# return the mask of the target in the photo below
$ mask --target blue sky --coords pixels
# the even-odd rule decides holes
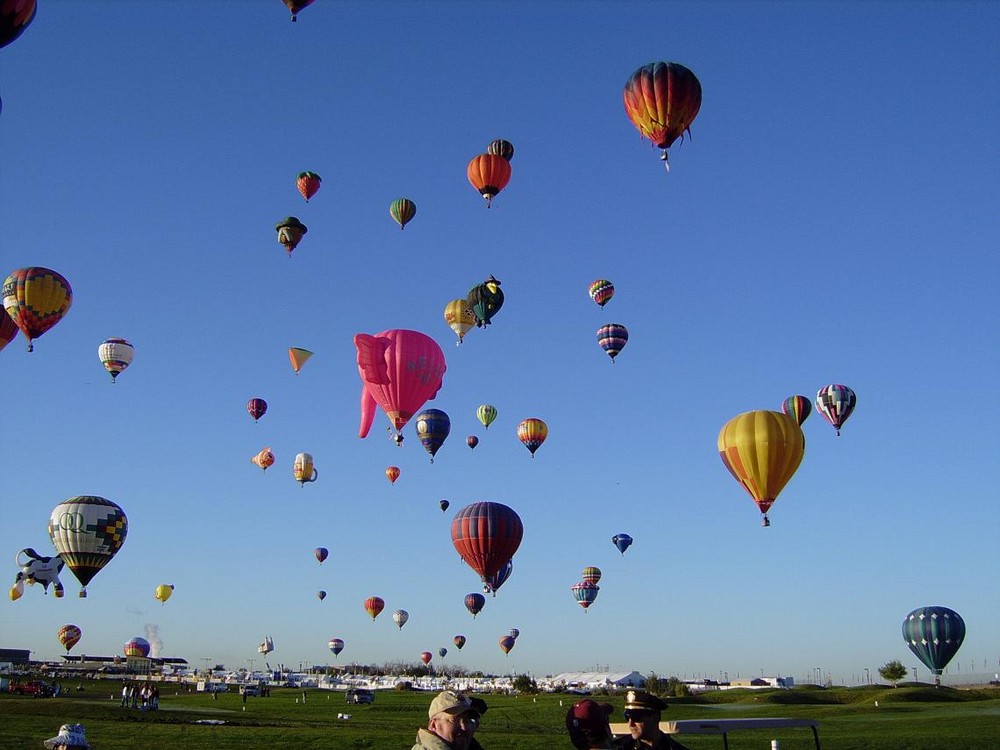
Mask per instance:
[[[6,271],[33,264],[58,269],[74,287],[73,309],[26,354],[20,338],[0,353],[6,387],[2,551],[51,550],[45,524],[54,505],[76,494],[98,494],[120,503],[130,519],[127,543],[80,600],[68,571],[61,601],[33,589],[2,608],[0,643],[55,659],[57,627],[72,621],[85,634],[73,653],[110,654],[154,623],[166,655],[246,666],[266,633],[276,641],[271,664],[330,663],[329,638],[347,641],[339,662],[417,661],[421,651],[450,647],[446,662],[489,671],[544,673],[597,666],[683,676],[826,673],[846,683],[894,658],[917,665],[900,638],[902,618],[916,606],[947,605],[964,616],[969,634],[948,675],[998,671],[996,455],[997,275],[1000,56],[995,47],[1000,7],[987,3],[315,2],[293,25],[279,0],[132,3],[46,0],[22,38],[0,51],[0,215]],[[401,450],[385,437],[381,412],[368,439],[357,439],[360,385],[351,337],[392,328],[420,329],[441,343],[449,366],[434,406],[450,414],[453,432],[432,466],[409,424]],[[816,413],[805,423],[806,457],[761,529],[757,509],[719,461],[715,437],[728,418],[831,383],[850,384],[859,404],[840,437]],[[705,96],[690,139],[672,148],[669,175],[624,115],[620,89],[636,67],[655,60],[677,60],[697,73]],[[449,542],[453,512],[476,499],[500,501],[518,510],[526,529],[511,578],[474,621],[461,602],[479,583]],[[507,301],[490,326],[456,348],[442,308],[492,273],[502,281]],[[513,178],[489,211],[465,179],[465,164],[497,137],[514,142]],[[96,356],[98,343],[119,336],[136,344],[136,360],[113,387]],[[600,597],[585,614],[569,593],[586,564],[603,568]],[[632,338],[613,366],[595,342],[598,326],[625,323]],[[533,460],[514,435],[518,421],[541,416],[551,433]],[[273,224],[294,214],[310,229],[290,260],[276,241]],[[313,453],[320,480],[301,489],[290,474],[296,452]],[[403,233],[388,215],[389,202],[405,194],[419,211]],[[593,279],[611,278],[618,292],[602,311],[586,295]],[[308,205],[294,188],[297,173],[318,171],[324,186]],[[289,345],[317,353],[297,377],[286,360]],[[278,460],[263,476],[248,458],[270,445]],[[361,603],[377,593],[388,610],[372,624]],[[474,418],[484,401],[500,410],[488,433]],[[271,406],[257,425],[244,410],[253,395]],[[509,657],[496,643],[513,626],[522,632]],[[623,557],[609,540],[622,530],[636,539]],[[166,606],[152,599],[157,583],[177,586]],[[388,616],[399,607],[411,614],[400,632]],[[393,487],[382,474],[389,463],[403,470]],[[323,567],[311,557],[316,545],[332,550]]]

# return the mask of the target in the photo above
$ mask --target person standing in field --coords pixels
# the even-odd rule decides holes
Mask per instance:
[[[617,746],[619,750],[688,750],[683,745],[672,739],[670,735],[663,733],[659,727],[662,711],[667,709],[667,703],[656,696],[642,690],[629,690],[626,694],[624,717],[628,723],[630,736],[622,741]]]
[[[480,715],[469,697],[452,691],[443,691],[437,695],[431,703],[428,712],[428,724],[426,729],[419,729],[412,750],[469,750],[474,739],[474,734],[479,725]]]
[[[567,713],[565,721],[571,742],[577,750],[606,750],[612,748],[613,735],[608,719],[614,708],[609,704],[599,704],[589,699],[585,699],[572,706]]]

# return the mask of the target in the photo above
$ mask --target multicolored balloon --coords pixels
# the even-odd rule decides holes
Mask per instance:
[[[318,477],[318,469],[315,468],[313,456],[308,453],[303,452],[296,454],[293,464],[293,475],[303,488],[305,483],[310,483],[315,482]]]
[[[762,513],[762,526],[771,525],[767,513],[774,501],[800,465],[804,454],[805,442],[804,434],[794,418],[779,412],[764,410],[755,410],[738,415],[725,424],[720,431],[717,443],[721,459],[728,470],[750,495]]]
[[[266,413],[268,406],[266,401],[261,398],[253,397],[247,403],[247,411],[254,420],[256,422]]]
[[[846,385],[836,384],[830,384],[820,389],[817,394],[816,401],[817,409],[830,424],[835,428],[837,436],[841,435],[839,430],[851,415],[857,403],[856,393]]]
[[[296,184],[297,188],[307,202],[317,193],[321,186],[322,178],[316,173],[309,171],[298,173]]]
[[[618,533],[612,537],[612,542],[620,552],[623,555],[628,548],[632,545],[633,539],[628,533]]]
[[[509,578],[513,570],[513,565],[512,560],[508,560],[506,564],[501,567],[496,573],[486,579],[483,586],[484,593],[492,593],[495,598],[496,592]]]
[[[487,207],[491,207],[491,201],[509,182],[511,175],[510,163],[504,157],[493,154],[486,153],[475,156],[467,165],[467,176],[471,185],[486,199]]]
[[[482,423],[487,430],[496,418],[498,414],[497,408],[495,406],[488,404],[482,404],[477,409],[476,415],[478,420]]]
[[[298,374],[306,362],[313,355],[313,351],[298,347],[290,347],[288,350],[290,362],[292,367],[296,374]]]
[[[358,333],[354,338],[357,354],[358,371],[362,381],[360,438],[366,437],[374,420],[376,403],[386,413],[392,426],[398,433],[427,400],[434,398],[441,386],[446,367],[444,355],[437,343],[425,334],[413,330],[392,329],[373,335]]]
[[[615,323],[610,323],[602,326],[597,330],[597,340],[602,349],[607,353],[614,363],[615,358],[625,346],[627,344],[629,336],[627,328],[623,325]]]
[[[594,603],[600,590],[598,584],[587,581],[581,581],[570,588],[576,600],[585,611]]]
[[[250,461],[264,471],[275,463],[275,457],[270,447],[266,447],[250,458]]]
[[[472,287],[469,291],[466,299],[467,303],[472,310],[476,319],[476,326],[484,328],[490,324],[493,316],[501,309],[505,299],[504,294],[500,287],[502,283],[491,274],[485,281]]]
[[[589,294],[593,301],[602,308],[613,297],[615,290],[614,284],[610,281],[605,279],[598,279],[590,284],[589,289]]]
[[[364,603],[364,607],[373,620],[383,611],[385,604],[383,599],[377,596],[373,596],[366,599]]]
[[[406,224],[414,218],[417,211],[416,203],[406,198],[400,198],[393,201],[390,205],[389,211],[390,215],[399,225],[401,230],[404,229]]]
[[[582,569],[582,579],[584,582],[596,584],[601,580],[602,572],[597,566],[588,566]]]
[[[520,518],[514,510],[503,504],[495,502],[474,502],[456,513],[451,525],[451,535],[454,547],[464,561],[486,582],[514,556],[522,540],[523,526]]]
[[[40,584],[47,595],[49,584],[53,585],[55,598],[63,598],[65,589],[59,579],[59,574],[65,565],[65,561],[60,555],[44,556],[40,555],[32,548],[24,548],[15,555],[15,564],[19,569],[15,578],[15,582],[9,591],[10,601],[16,601],[23,596],[25,585]]]
[[[173,584],[160,584],[155,589],[154,594],[154,598],[161,602],[161,604],[165,604],[166,601],[171,598],[175,588]]]
[[[454,636],[453,641],[454,645],[460,650],[463,648],[467,641],[466,636],[460,634]]]
[[[474,435],[469,435],[466,439],[467,446],[471,449],[475,449],[479,443],[478,437]]]
[[[935,678],[935,684],[940,684],[940,675],[962,645],[966,632],[964,620],[957,612],[946,607],[938,606],[917,608],[908,614],[902,623],[902,635],[909,648],[932,673]]]
[[[337,638],[333,638],[328,642],[328,646],[331,651],[336,656],[344,650],[345,644],[344,640]]]
[[[476,592],[467,594],[464,600],[465,607],[473,616],[475,618],[485,605],[486,599],[482,594],[476,593]]]
[[[131,364],[134,356],[134,346],[124,339],[118,338],[108,338],[99,346],[98,351],[99,359],[112,378],[112,383],[116,382],[116,377]]]
[[[7,313],[0,314],[0,351],[15,338],[19,330],[17,325],[14,321]]]
[[[313,552],[314,556],[320,565],[328,558],[329,552],[327,548],[323,547],[316,547]]]
[[[437,409],[425,409],[418,414],[415,419],[416,432],[421,444],[430,455],[432,464],[437,452],[450,433],[450,419],[444,411]]]
[[[82,632],[80,628],[73,624],[66,624],[57,630],[57,637],[61,645],[65,648],[67,653],[78,643],[82,636]]]
[[[389,480],[390,484],[394,484],[399,477],[401,473],[400,467],[395,466],[390,466],[385,469],[385,473],[388,480]]]
[[[444,319],[449,326],[456,334],[458,338],[456,345],[460,345],[463,341],[466,334],[476,326],[476,316],[467,300],[461,298],[457,298],[447,303],[444,312]]]
[[[494,155],[499,156],[509,162],[511,161],[514,154],[514,147],[512,143],[503,139],[498,139],[491,142],[487,148],[487,153]]]
[[[690,128],[700,109],[702,96],[701,84],[693,72],[684,66],[673,62],[656,62],[642,66],[633,73],[625,84],[623,95],[624,108],[629,119],[642,135],[662,150],[661,158],[666,164],[668,157],[668,150],[677,138],[681,138]]]
[[[509,635],[503,635],[499,640],[499,645],[502,651],[507,655],[511,651],[515,644],[515,639]]]
[[[41,267],[29,267],[15,270],[6,279],[2,287],[3,305],[7,313],[28,340],[28,352],[33,351],[33,340],[41,336],[61,320],[71,307],[73,295],[71,286],[63,276],[52,270]]]
[[[137,658],[147,658],[151,649],[150,643],[144,638],[137,636],[128,641],[123,647],[123,652],[126,657]]]
[[[276,224],[275,228],[277,232],[277,241],[285,247],[289,258],[308,230],[307,226],[302,223],[297,217],[289,216]]]
[[[397,609],[392,616],[393,621],[397,626],[400,631],[409,619],[409,615],[407,611],[402,609]]]
[[[127,535],[128,521],[123,509],[112,501],[96,496],[76,496],[59,503],[52,511],[48,524],[48,532],[56,550],[81,584],[80,598],[87,598],[87,585],[113,558],[121,548]]]
[[[789,397],[783,401],[781,408],[783,413],[793,418],[800,427],[811,413],[811,402],[807,397],[799,395],[795,395]]]
[[[519,440],[529,451],[532,457],[548,436],[548,429],[547,425],[543,420],[536,418],[529,418],[522,421],[517,428],[517,435]]]

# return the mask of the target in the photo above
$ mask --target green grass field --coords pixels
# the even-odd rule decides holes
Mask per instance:
[[[343,694],[309,689],[305,704],[300,690],[274,689],[270,698],[248,698],[245,710],[240,696],[235,691],[217,696],[163,687],[159,712],[147,712],[119,707],[120,682],[85,682],[85,689],[46,700],[0,694],[0,747],[4,750],[36,750],[65,723],[83,723],[94,750],[134,750],[141,747],[162,750],[247,750],[256,749],[334,750],[358,748],[410,748],[418,726],[424,725],[432,693],[384,691],[373,706],[345,706]],[[1000,746],[1000,691],[936,689],[925,687],[825,689],[803,687],[788,691],[729,691],[673,702],[664,719],[767,717],[801,717],[819,720],[821,747],[827,750],[907,749],[992,750]],[[571,747],[562,725],[566,710],[579,696],[548,694],[536,696],[486,696],[490,708],[477,735],[486,750],[545,750]],[[793,729],[773,737],[771,732],[737,732],[729,737],[731,750],[769,749],[772,737],[780,740],[782,750],[803,750],[814,747],[809,729]],[[723,747],[721,737],[685,735],[679,738],[692,750]],[[617,707],[612,720],[621,721],[622,696],[603,698]],[[222,725],[196,724],[200,720],[222,720]],[[338,720],[337,713],[350,713],[350,721]]]

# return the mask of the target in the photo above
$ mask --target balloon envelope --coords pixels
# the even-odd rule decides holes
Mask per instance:
[[[450,433],[450,419],[444,411],[437,409],[425,409],[416,416],[415,423],[416,432],[422,445],[431,457],[431,462],[439,449]]]
[[[597,340],[602,349],[609,355],[613,363],[615,358],[625,346],[627,344],[629,336],[627,328],[623,325],[615,323],[610,323],[602,326],[597,330]]]
[[[174,585],[170,584],[161,584],[156,587],[153,597],[162,603],[164,603],[172,596],[174,589]]]
[[[27,0],[15,1],[5,0],[0,2],[0,49],[18,38],[32,21],[36,13],[36,0]]]
[[[311,171],[307,171],[298,174],[296,184],[297,188],[307,202],[314,196],[321,186],[322,178],[317,174]]]
[[[509,182],[511,175],[510,163],[504,157],[494,154],[485,153],[474,156],[467,166],[467,176],[471,185],[487,200],[487,206],[491,205],[491,201]]]
[[[431,661],[433,657],[431,652],[426,651],[421,653],[420,658],[423,663],[427,666]]]
[[[323,547],[318,547],[314,549],[314,555],[318,562],[321,564],[328,558],[329,552],[327,548]]]
[[[503,139],[498,139],[491,142],[487,148],[487,153],[501,157],[510,163],[514,154],[514,147],[512,143]]]
[[[441,659],[445,658],[448,652],[447,648],[442,647],[438,649],[438,654]]]
[[[475,502],[458,511],[452,522],[451,534],[454,547],[464,561],[486,581],[511,560],[520,544],[523,534],[523,526],[520,518],[514,510],[503,504],[494,502]]]
[[[317,593],[317,598],[321,601],[322,601],[326,598],[327,594],[328,593],[324,590],[319,590]]]
[[[267,411],[267,403],[263,398],[250,398],[247,404],[247,411],[255,421],[259,420]]]
[[[820,389],[817,394],[816,401],[817,409],[823,416],[835,429],[838,437],[842,426],[851,415],[856,405],[857,400],[855,392],[846,385],[836,384],[830,384]]]
[[[466,299],[458,298],[447,303],[444,312],[444,319],[449,326],[456,334],[458,338],[458,343],[461,344],[467,332],[476,326],[476,316],[472,308]]]
[[[504,635],[499,640],[499,645],[501,649],[505,654],[509,654],[510,650],[514,647],[515,642],[515,638],[509,635]]]
[[[450,501],[443,499],[438,502],[440,508],[442,512],[446,511],[450,505]]]
[[[486,593],[491,593],[495,596],[496,592],[508,579],[512,573],[513,567],[512,560],[508,560],[497,572],[485,580],[483,588]]]
[[[399,467],[394,466],[390,466],[385,469],[386,476],[392,485],[399,477],[401,473]]]
[[[547,425],[543,420],[536,418],[529,418],[524,420],[518,425],[517,430],[518,439],[522,442],[529,451],[532,457],[548,436],[548,429]]]
[[[458,649],[461,650],[467,641],[466,637],[463,635],[457,635],[453,637],[453,642]]]
[[[303,487],[305,483],[315,482],[318,477],[318,471],[315,467],[313,457],[311,454],[303,452],[296,455],[293,462],[293,476]]]
[[[383,599],[374,595],[365,600],[364,607],[373,620],[378,616],[384,608],[385,604]]]
[[[391,216],[399,225],[401,230],[404,229],[406,224],[414,218],[417,210],[416,204],[412,201],[406,198],[399,198],[390,204],[389,212]]]
[[[799,395],[794,395],[786,399],[782,404],[781,410],[785,414],[792,417],[800,427],[811,413],[811,405],[810,401],[807,397]]]
[[[393,621],[397,625],[398,629],[402,629],[402,628],[408,620],[409,616],[407,610],[399,609],[394,612],[392,616]]]
[[[602,572],[597,566],[586,566],[582,572],[582,577],[583,581],[595,584],[599,583],[602,576]]]
[[[633,543],[633,538],[626,533],[619,533],[612,537],[612,542],[618,549],[623,556],[625,552]]]
[[[490,404],[482,404],[477,409],[477,418],[483,425],[487,429],[497,417],[498,412],[496,407]]]
[[[134,356],[134,347],[127,340],[119,338],[109,338],[99,345],[98,352],[99,358],[106,370],[111,374],[113,383],[117,376],[131,364]]]
[[[338,638],[334,638],[329,641],[328,646],[331,651],[336,655],[343,651],[345,643],[342,639]]]
[[[32,351],[33,347],[32,341],[50,329],[63,318],[71,306],[73,295],[69,282],[57,272],[43,267],[29,267],[15,270],[6,278],[2,289],[3,305],[7,313],[28,340],[28,351]]]
[[[264,471],[275,463],[275,457],[270,448],[271,447],[265,447],[251,458],[250,461]]]
[[[586,610],[595,601],[599,591],[599,586],[595,583],[587,581],[581,581],[570,588],[577,602]]]
[[[666,159],[668,148],[690,128],[700,109],[702,96],[701,84],[693,72],[684,66],[673,62],[655,62],[643,66],[636,70],[626,82],[623,93],[624,108],[629,119],[642,135],[663,151],[662,159]]]
[[[917,608],[907,615],[902,624],[902,635],[909,648],[937,678],[942,672],[961,646],[964,640],[966,630],[964,621],[958,613],[946,607],[938,606]]]
[[[474,617],[482,610],[485,604],[485,597],[479,593],[471,593],[466,596],[464,602],[467,609]]]
[[[82,636],[82,631],[78,626],[71,624],[67,624],[58,629],[57,637],[61,645],[65,648],[67,653],[78,643]]]
[[[589,294],[593,301],[602,308],[614,295],[615,288],[612,282],[606,279],[599,279],[591,283],[588,289]]]
[[[134,637],[124,645],[123,652],[126,657],[139,657],[144,658],[148,656],[151,648],[149,642],[145,639],[141,637]]]
[[[82,588],[79,596],[85,599],[87,585],[111,560],[121,548],[127,535],[128,521],[122,508],[112,501],[96,496],[77,496],[66,500],[56,506],[50,515],[48,526],[49,535],[56,550],[81,584]]]
[[[290,347],[288,350],[290,362],[296,374],[298,374],[308,359],[313,355],[313,351],[298,347]]]

